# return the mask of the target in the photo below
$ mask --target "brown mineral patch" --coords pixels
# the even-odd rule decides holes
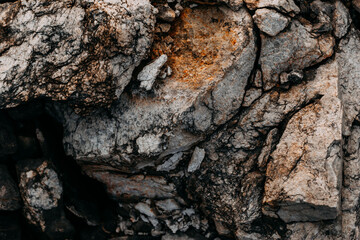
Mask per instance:
[[[177,86],[194,89],[198,89],[221,76],[228,65],[231,54],[238,49],[238,34],[231,29],[235,22],[229,21],[225,15],[219,8],[206,6],[206,8],[186,9],[182,12],[181,16],[173,26],[169,36],[161,37],[155,40],[152,52],[152,59],[164,54],[168,55],[168,65],[173,69],[173,75],[166,81],[175,81],[179,83]]]

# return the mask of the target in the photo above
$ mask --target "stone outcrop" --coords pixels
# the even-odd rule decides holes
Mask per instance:
[[[41,97],[47,97],[54,100],[68,100],[80,109],[84,106],[107,106],[120,96],[123,90],[130,80],[134,69],[144,58],[151,44],[155,20],[152,7],[149,1],[105,1],[101,0],[91,1],[38,1],[19,1],[0,4],[1,28],[0,37],[2,41],[0,45],[0,108],[15,107],[20,103]]]
[[[358,1],[291,0],[106,0],[9,0],[0,3],[0,239],[104,239],[120,240],[143,239],[235,239],[239,240],[252,239],[359,239],[360,189],[359,176],[360,102],[360,42]]]

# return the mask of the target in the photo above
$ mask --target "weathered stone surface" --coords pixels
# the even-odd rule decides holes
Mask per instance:
[[[359,44],[360,38],[360,34],[359,30],[352,28],[349,33],[345,38],[341,40],[339,45],[339,49],[336,55],[336,59],[338,63],[339,75],[340,80],[341,84],[340,90],[342,94],[342,98],[344,109],[344,135],[350,135],[350,128],[357,116],[360,111],[358,101],[360,94],[360,81],[357,80],[360,79],[360,67],[358,63],[360,62],[360,48]]]
[[[1,4],[0,9],[0,21],[1,27],[0,38],[3,39],[0,45],[0,108],[11,107],[38,97],[46,97],[56,100],[70,100],[77,106],[107,106],[118,97],[130,80],[133,70],[145,56],[151,45],[155,19],[152,12],[153,8],[148,0],[130,1],[105,1],[101,0],[91,1],[38,1],[19,1]]]
[[[194,151],[190,160],[188,167],[188,172],[193,172],[199,169],[202,162],[205,156],[205,150],[197,147],[195,147]]]
[[[271,36],[275,36],[283,30],[289,23],[289,19],[281,14],[274,10],[268,9],[258,9],[253,17],[254,21],[260,30],[265,33]]]
[[[344,5],[341,1],[336,1],[335,4],[335,9],[333,13],[333,21],[334,35],[338,38],[342,38],[346,34],[351,23],[352,22],[349,11]]]
[[[293,16],[298,13],[300,12],[300,10],[293,0],[245,0],[245,3],[248,5],[246,6],[252,10],[254,10],[260,8],[274,8],[282,12],[287,13]]]
[[[266,135],[273,129],[284,123],[292,114],[298,111],[320,96],[324,95],[328,92],[335,94],[337,91],[337,85],[332,84],[333,78],[330,71],[330,77],[326,74],[322,77],[318,77],[308,82],[304,82],[292,87],[288,91],[277,90],[267,91],[263,96],[253,103],[249,109],[245,111],[235,120],[236,124],[228,124],[225,129],[214,134],[208,142],[204,143],[204,147],[207,153],[202,165],[199,173],[194,174],[190,180],[190,185],[194,187],[196,195],[202,202],[202,208],[215,222],[219,222],[233,231],[242,230],[245,224],[249,224],[261,216],[263,183],[264,181],[264,175],[257,170],[259,151],[264,144]]]
[[[275,37],[267,37],[262,34],[262,44],[260,57],[260,61],[263,77],[264,89],[267,90],[275,86],[278,82],[280,73],[292,70],[301,70],[317,63],[329,57],[333,54],[333,48],[335,43],[334,39],[330,34],[322,35],[315,37],[311,33],[311,26],[301,24],[298,20],[293,20],[287,30],[279,34]]]
[[[342,130],[342,108],[340,100],[338,97],[338,71],[336,61],[323,66],[318,69],[315,78],[328,82],[329,86],[328,90],[320,100],[303,108],[292,117],[287,125],[285,130],[275,151],[271,155],[272,159],[267,167],[266,176],[267,177],[263,202],[265,215],[269,211],[274,211],[280,218],[286,222],[303,221],[313,221],[336,218],[340,210],[340,194],[342,170],[342,153],[341,148]]]
[[[106,159],[106,163],[125,171],[129,165],[134,166],[138,165],[140,161],[155,161],[147,158],[161,155],[160,159],[166,156],[189,149],[220,125],[229,120],[238,110],[243,100],[246,84],[251,72],[256,56],[255,38],[252,27],[252,19],[248,12],[244,9],[234,12],[226,7],[210,7],[204,8],[186,9],[175,24],[171,36],[173,40],[172,44],[166,45],[164,41],[156,42],[152,51],[155,56],[164,54],[168,55],[168,64],[173,71],[171,75],[165,79],[162,84],[155,88],[153,95],[139,96],[135,93],[131,96],[123,96],[119,102],[112,108],[109,114],[100,113],[85,117],[81,117],[74,114],[65,114],[65,131],[64,144],[67,154],[83,161],[93,161],[96,156],[96,162]]]
[[[62,207],[62,198],[63,188],[58,175],[48,160],[39,159],[33,160],[28,159],[17,162],[17,171],[19,179],[19,186],[22,199],[24,203],[24,215],[27,221],[32,225],[36,227],[41,231],[46,233],[48,237],[52,238],[57,237],[68,238],[73,235],[73,228],[70,222],[65,217]]]
[[[175,189],[173,184],[168,184],[166,180],[162,177],[152,176],[136,175],[129,177],[123,174],[117,173],[113,173],[96,168],[94,169],[90,166],[84,169],[88,175],[103,183],[107,186],[107,191],[110,196],[115,199],[137,199],[142,198],[159,199],[170,198],[175,196]]]
[[[21,206],[21,201],[19,191],[14,180],[12,178],[6,166],[2,165],[0,165],[0,184],[1,182],[0,191],[0,210],[6,210],[4,211],[12,210],[16,210],[20,208]]]

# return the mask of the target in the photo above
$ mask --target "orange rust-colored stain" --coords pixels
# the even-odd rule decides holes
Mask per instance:
[[[169,34],[172,40],[170,42],[166,40],[168,37],[160,37],[155,40],[152,51],[151,56],[154,59],[162,54],[166,54],[169,58],[167,64],[172,68],[173,73],[169,81],[176,81],[186,88],[197,89],[201,87],[209,82],[214,80],[214,76],[218,76],[222,74],[224,70],[223,62],[229,58],[229,53],[234,52],[237,48],[237,39],[238,35],[231,29],[233,23],[227,20],[223,12],[216,7],[211,7],[201,8],[193,9],[185,9],[179,18],[174,24]]]

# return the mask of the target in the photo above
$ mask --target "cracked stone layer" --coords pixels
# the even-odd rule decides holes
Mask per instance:
[[[30,1],[23,1],[1,4],[0,9],[0,38],[3,39],[0,44],[0,108],[14,107],[23,102],[42,97],[46,97],[55,100],[68,100],[79,110],[88,111],[85,106],[91,107],[108,106],[119,97],[123,90],[130,80],[134,69],[145,56],[151,45],[155,19],[152,12],[153,8],[148,0],[126,1],[106,1],[102,0],[84,1],[59,0],[50,2],[42,0]]]
[[[161,157],[158,161],[169,155],[188,149],[201,140],[218,126],[226,122],[235,114],[242,103],[246,85],[254,64],[256,53],[255,39],[251,15],[244,9],[234,12],[226,7],[202,7],[194,9],[185,9],[170,34],[174,44],[166,45],[164,41],[155,42],[152,50],[154,58],[165,53],[168,57],[167,63],[174,72],[160,84],[155,81],[153,93],[148,95],[124,95],[118,103],[106,115],[102,112],[86,117],[80,117],[73,113],[65,114],[65,131],[64,144],[67,154],[72,155],[76,160],[89,161],[99,164],[108,164],[126,171],[136,171],[138,164],[147,161],[151,164],[159,164],[153,161],[155,157]]]
[[[274,37],[268,37],[261,34],[262,44],[259,63],[260,61],[263,77],[264,89],[268,90],[275,86],[279,81],[279,77],[281,73],[293,70],[301,70],[318,63],[332,55],[335,42],[334,38],[329,34],[322,35],[315,37],[311,32],[312,26],[308,24],[304,25],[297,20],[293,20],[288,29]]]
[[[190,186],[193,186],[196,198],[201,201],[201,206],[204,212],[214,220],[230,229],[241,229],[261,217],[263,183],[265,174],[260,172],[255,167],[264,160],[264,154],[260,154],[266,138],[269,133],[287,120],[293,114],[328,92],[337,94],[337,86],[332,83],[333,78],[323,77],[311,78],[309,73],[308,80],[292,87],[286,91],[278,89],[267,92],[252,104],[250,108],[242,113],[237,119],[225,126],[223,130],[213,135],[210,140],[203,144],[206,154],[198,173],[192,175],[189,181]],[[338,122],[334,124],[342,124]]]
[[[305,221],[313,221],[336,218],[340,210],[340,191],[342,171],[342,153],[341,149],[342,133],[342,109],[341,102],[338,96],[338,71],[336,61],[318,68],[315,78],[321,79],[320,81],[328,82],[330,86],[328,90],[320,100],[303,108],[290,119],[275,151],[271,155],[271,160],[267,166],[264,198],[263,202],[265,215],[269,211],[274,211],[284,222]]]

